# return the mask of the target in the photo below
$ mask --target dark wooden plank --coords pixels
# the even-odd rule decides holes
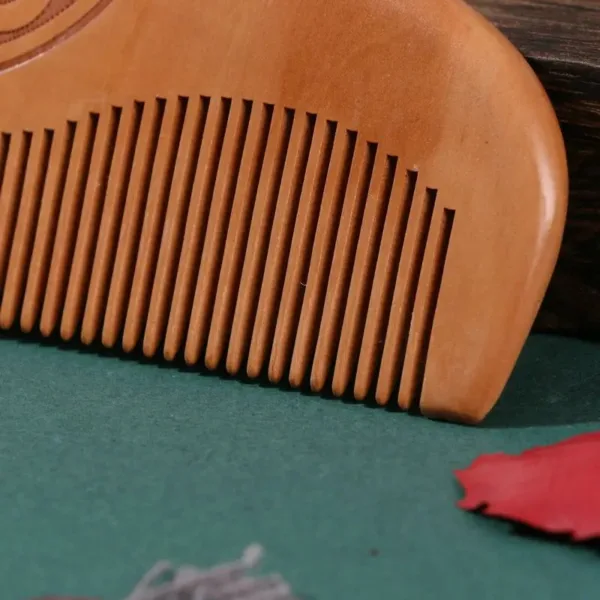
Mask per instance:
[[[468,0],[495,24],[523,53],[545,86],[560,120],[568,152],[571,185],[568,221],[559,263],[536,325],[537,330],[572,334],[587,337],[600,337],[600,0]]]
[[[471,0],[471,4],[481,12],[505,33],[529,59],[565,63],[576,63],[600,66],[600,51],[598,47],[600,32],[600,2],[596,0]]]

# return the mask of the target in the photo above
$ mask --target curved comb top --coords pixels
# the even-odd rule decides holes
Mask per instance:
[[[0,326],[101,343],[187,362],[311,388],[419,410],[427,416],[479,422],[495,404],[516,362],[546,289],[556,260],[566,216],[567,178],[565,151],[556,118],[541,86],[520,54],[486,21],[460,0],[181,0],[3,0],[0,9]]]

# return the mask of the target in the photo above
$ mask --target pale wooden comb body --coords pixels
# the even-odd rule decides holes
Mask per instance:
[[[3,0],[0,9],[0,326],[82,339],[166,357],[242,373],[324,390],[420,409],[426,415],[478,422],[498,399],[525,340],[555,264],[565,219],[567,180],[564,149],[555,117],[543,90],[521,57],[492,27],[459,0],[193,0]]]

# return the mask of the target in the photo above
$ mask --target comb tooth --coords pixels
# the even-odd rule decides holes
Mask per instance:
[[[417,294],[404,365],[398,399],[399,406],[405,410],[417,409],[424,381],[427,358],[438,300],[441,288],[443,273],[449,246],[454,217],[454,211],[442,208],[436,205],[437,191],[427,189],[428,202],[433,206],[433,215],[427,237],[427,244],[419,277]]]
[[[115,175],[109,181],[100,227],[82,326],[81,339],[86,344],[91,344],[99,333],[106,304],[108,286],[113,266],[125,199],[127,195],[132,173],[133,162],[139,138],[141,123],[144,111],[144,103],[136,102],[132,107],[124,108],[122,116],[122,126],[118,131],[114,155]]]
[[[42,135],[33,136],[30,152],[28,168],[23,187],[21,200],[5,283],[6,287],[0,310],[0,326],[4,328],[10,328],[16,319],[23,297],[34,238],[34,234],[37,224],[41,199],[45,186],[53,138],[53,131],[45,130]]]
[[[159,142],[160,134],[165,116],[166,100],[158,98],[146,110],[142,119],[138,149],[134,160],[129,191],[125,204],[108,298],[102,331],[102,343],[107,347],[113,347],[121,334],[131,287],[134,267],[139,243],[142,217],[147,203]]]
[[[404,178],[396,177],[393,184],[376,267],[361,347],[354,391],[356,399],[364,400],[370,391],[378,372],[381,361],[386,332],[389,324],[392,299],[407,230],[408,221],[412,206],[416,182],[416,172],[409,171]]]
[[[352,164],[348,186],[343,205],[327,289],[311,377],[311,388],[316,391],[321,391],[326,383],[338,349],[342,320],[344,314],[352,268],[356,252],[356,246],[370,182],[372,177],[377,148],[376,144],[365,144],[364,139],[358,138]]]
[[[124,350],[131,351],[143,337],[145,355],[153,356],[161,345],[168,360],[184,349],[186,362],[193,365],[202,359],[213,370],[226,356],[228,372],[237,373],[247,357],[247,374],[256,378],[268,364],[268,379],[277,383],[288,373],[291,386],[300,386],[309,375],[312,389],[320,392],[330,380],[333,393],[342,396],[353,383],[355,398],[364,399],[374,386],[376,401],[385,405],[395,393],[401,409],[417,408],[425,381],[425,371],[455,212],[436,205],[437,191],[425,186],[413,171],[398,177],[398,157],[379,152],[379,145],[318,115],[241,99],[178,96],[91,113],[80,122],[67,121],[60,129],[0,135],[0,287],[0,328],[10,328],[19,317],[22,330],[30,332],[39,320],[42,333],[49,336],[61,322],[61,337],[69,340],[80,326],[83,343],[91,343],[101,332],[103,346],[113,346],[121,336]]]
[[[194,97],[189,99],[181,136],[179,154],[175,167],[167,208],[154,281],[143,344],[143,351],[146,356],[150,357],[155,355],[163,339],[167,325],[168,313],[174,290],[175,278],[185,230],[185,221],[190,204],[194,179],[198,166],[201,146],[207,121],[209,99],[205,97]]]
[[[73,147],[76,123],[70,122],[56,133],[52,146],[45,188],[42,199],[37,227],[22,310],[20,326],[23,331],[30,332],[33,328],[39,316],[47,281],[52,249],[52,244],[57,225],[58,217],[66,183],[67,172]]]
[[[247,370],[249,377],[258,377],[265,363],[273,337],[278,312],[279,300],[283,284],[298,202],[307,165],[309,152],[315,128],[315,116],[311,114],[302,114],[294,119],[287,158],[285,165],[270,238],[266,264],[251,342]]]
[[[68,170],[55,236],[50,269],[43,306],[40,327],[43,334],[47,336],[53,332],[59,319],[66,291],[74,246],[76,232],[78,227],[82,204],[88,182],[91,160],[98,127],[98,114],[91,113],[84,127],[78,126],[75,131],[70,164]]]
[[[310,366],[316,343],[333,253],[344,198],[348,186],[352,161],[356,144],[356,135],[352,132],[347,132],[343,135],[336,135],[336,128],[331,124],[330,130],[331,140],[331,150],[319,216],[317,224],[303,302],[298,325],[294,350],[290,370],[290,381],[293,386],[300,386]]]
[[[31,150],[32,136],[31,132],[24,132],[14,138],[3,135],[2,155],[4,164],[2,186],[0,190],[0,213],[2,217],[0,221],[0,291],[4,288],[9,259],[19,207],[22,197],[23,189]]]
[[[7,221],[4,225],[5,228],[9,225],[8,218],[8,213],[9,211],[3,200],[2,190],[4,182],[12,136],[9,134],[0,132],[0,214],[4,214]],[[4,277],[4,270],[2,266],[3,261],[2,257],[4,253],[2,249],[3,245],[2,237],[0,237],[0,307],[2,302]],[[0,235],[3,228],[0,222]],[[3,243],[6,243],[8,248],[8,239]]]
[[[251,115],[244,155],[241,166],[234,199],[217,290],[214,312],[211,323],[205,362],[208,367],[213,369],[217,367],[224,354],[232,324],[236,298],[238,297],[242,265],[247,248],[250,221],[256,199],[273,117],[273,105],[263,105],[254,107]]]
[[[123,337],[123,347],[125,351],[132,351],[139,341],[147,315],[150,293],[154,278],[167,202],[170,194],[187,108],[188,99],[180,96],[176,102],[167,102],[164,110],[163,129],[164,133],[160,135],[151,173],[151,179],[144,210],[135,217],[140,222],[143,218],[143,223],[133,278]]]
[[[173,302],[168,321],[164,351],[165,358],[173,360],[181,348],[190,317],[202,251],[204,244],[210,210],[215,188],[217,175],[224,146],[225,135],[230,116],[232,104],[230,99],[225,98],[220,101],[214,101],[210,103],[198,164],[192,192],[173,297]]]
[[[185,359],[188,364],[194,364],[198,362],[209,331],[219,274],[223,258],[224,247],[233,200],[240,173],[242,159],[247,139],[252,109],[252,103],[246,100],[233,102],[229,121],[224,140],[222,155],[214,191],[197,282],[185,349]]]
[[[271,129],[275,133],[269,137],[265,155],[263,170],[257,192],[255,206],[250,227],[247,249],[245,255],[227,358],[227,370],[231,375],[239,371],[248,350],[264,269],[277,198],[282,183],[283,171],[290,143],[291,130],[294,118],[294,111],[275,109]]]
[[[306,280],[315,228],[323,192],[324,180],[323,172],[327,167],[328,157],[331,135],[331,129],[326,121],[317,118],[305,175],[303,179],[301,194],[296,217],[275,332],[269,367],[269,379],[273,382],[280,382],[288,365],[293,348],[295,334],[299,318],[299,310],[301,306],[302,294]]]
[[[80,324],[90,281],[90,272],[92,267],[93,255],[97,243],[101,217],[111,173],[122,112],[120,108],[112,107],[109,114],[100,114],[97,133],[97,141],[90,164],[89,181],[84,198],[64,305],[60,333],[64,340],[71,340]]]
[[[375,266],[380,248],[385,216],[388,210],[391,192],[394,181],[397,159],[387,156],[380,152],[376,157],[371,186],[368,193],[369,200],[366,205],[352,273],[346,309],[344,317],[333,380],[333,392],[337,395],[344,394],[352,378],[357,365],[366,319],[367,307],[373,283]]]
[[[434,208],[434,199],[418,179],[414,200],[409,219],[405,250],[402,254],[391,307],[391,311],[376,391],[376,399],[379,404],[387,404],[398,386],[405,361],[411,324],[416,301],[417,287],[424,256]]]
[[[0,196],[1,194],[7,165],[12,136],[9,134],[0,132]]]

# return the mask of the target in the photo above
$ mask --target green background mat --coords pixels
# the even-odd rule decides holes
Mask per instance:
[[[0,580],[2,600],[19,599],[42,593],[88,594],[119,600],[158,558],[206,566],[237,558],[248,543],[261,542],[267,550],[264,571],[278,571],[292,584],[297,594],[314,600],[461,599],[592,599],[600,596],[600,545],[574,546],[516,532],[510,525],[462,512],[455,507],[461,495],[452,470],[466,466],[482,452],[512,452],[600,428],[600,344],[536,336],[530,340],[499,406],[484,427],[473,428],[428,421],[422,418],[154,365],[11,339],[0,339],[0,398],[3,418],[0,439]]]

